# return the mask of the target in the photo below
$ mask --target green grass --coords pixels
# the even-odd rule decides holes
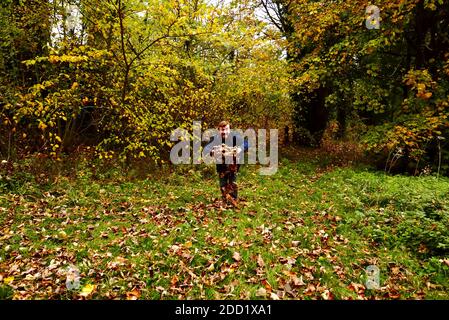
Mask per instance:
[[[0,299],[78,299],[87,283],[96,286],[87,299],[127,298],[154,299],[267,299],[278,297],[284,299],[449,299],[449,178],[390,176],[363,168],[322,168],[311,161],[302,162],[283,159],[275,176],[260,176],[256,167],[244,166],[238,179],[242,201],[239,209],[221,208],[215,200],[219,196],[218,183],[212,167],[181,167],[170,173],[149,174],[145,179],[132,178],[115,169],[94,175],[87,165],[78,169],[75,179],[58,175],[57,180],[39,184],[33,176],[22,172],[0,181],[0,219],[2,223],[0,241]],[[365,268],[373,264],[380,268],[380,289],[370,290],[365,287]],[[65,288],[66,269],[70,264],[79,268],[81,285],[79,290],[69,291]]]

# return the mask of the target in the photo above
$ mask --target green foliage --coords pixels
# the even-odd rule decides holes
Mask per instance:
[[[376,153],[382,152],[385,158],[394,150],[401,147],[407,155],[407,161],[424,166],[429,165],[436,166],[438,155],[434,148],[447,149],[447,144],[437,144],[438,136],[447,136],[449,92],[448,64],[449,50],[446,39],[447,30],[443,27],[448,21],[448,7],[446,1],[395,1],[370,3],[378,6],[380,28],[369,30],[365,24],[371,17],[363,14],[368,4],[362,1],[353,0],[322,3],[314,1],[302,1],[288,4],[282,1],[271,1],[285,10],[279,12],[292,26],[294,31],[286,32],[289,44],[288,49],[293,77],[293,91],[296,95],[296,122],[300,131],[309,130],[311,135],[318,133],[317,137],[321,138],[320,132],[329,120],[337,120],[343,133],[346,127],[346,119],[354,114],[368,125],[368,131],[364,141],[367,150]],[[444,157],[443,162],[449,161]]]
[[[14,290],[10,287],[8,286],[0,285],[0,300],[5,300],[12,299],[13,297]]]
[[[387,246],[388,248],[401,247],[406,247],[415,254],[422,257],[445,256],[449,251],[449,223],[447,193],[447,179],[440,182],[434,177],[391,177],[380,173],[376,174],[366,172],[355,174],[346,172],[346,176],[341,176],[344,172],[337,172],[327,178],[323,183],[323,188],[327,182],[332,181],[338,185],[338,181],[345,181],[344,192],[337,192],[335,196],[342,199],[347,198],[346,209],[354,213],[350,218],[352,227],[361,232],[363,236],[371,239],[379,245]]]
[[[46,15],[47,30],[53,29],[54,34],[45,45],[45,50],[37,50],[34,55],[6,56],[35,80],[28,83],[12,82],[1,98],[0,120],[7,125],[1,129],[10,136],[10,143],[0,142],[1,155],[25,155],[36,151],[61,160],[63,152],[69,154],[86,144],[95,147],[99,158],[110,160],[113,156],[125,160],[146,158],[160,163],[167,160],[171,131],[178,127],[190,129],[193,120],[202,120],[204,126],[214,127],[219,120],[230,118],[234,125],[282,127],[290,122],[289,76],[281,56],[282,47],[268,37],[259,36],[267,25],[255,18],[252,3],[243,1],[214,5],[204,1],[149,1],[121,0],[113,3],[104,0],[96,2],[82,1],[76,7],[80,14],[81,27],[71,26],[70,9],[63,2],[55,1],[52,14]],[[18,21],[4,31],[7,41],[1,44],[4,51],[11,51],[20,34],[25,34],[25,23]],[[8,10],[20,10],[15,4],[3,7],[0,14],[8,16]],[[1,66],[7,75],[17,75],[4,60]],[[42,3],[41,10],[36,9],[29,14],[44,14],[47,7]],[[32,41],[45,41],[32,32],[28,35]],[[5,74],[0,85],[8,82]]]
[[[216,173],[211,174],[208,167],[191,166],[163,167],[137,178],[133,171],[122,170],[116,161],[101,168],[100,162],[78,159],[53,176],[45,186],[17,173],[21,170],[36,168],[36,163],[19,162],[11,176],[27,188],[5,189],[0,197],[0,212],[14,212],[14,216],[0,213],[3,246],[0,251],[0,267],[3,272],[0,285],[5,291],[0,298],[29,299],[78,299],[90,288],[87,299],[167,299],[196,298],[225,299],[231,294],[241,299],[271,299],[271,291],[283,299],[439,299],[448,297],[447,220],[449,180],[445,178],[392,176],[354,168],[320,168],[313,162],[303,159],[282,159],[278,173],[273,176],[259,176],[256,167],[245,166],[240,173],[239,182],[242,200],[240,208],[231,210],[221,206],[215,199],[220,196]],[[382,290],[368,290],[365,286],[365,268],[373,263],[380,268]],[[82,287],[69,292],[65,286],[67,259],[80,270]],[[17,252],[21,255],[20,270],[11,267],[17,260]],[[42,281],[41,274],[53,280],[49,282]],[[54,161],[48,160],[48,166],[54,166]]]

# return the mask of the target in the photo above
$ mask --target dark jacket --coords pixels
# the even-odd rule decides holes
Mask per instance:
[[[213,136],[205,147],[204,149],[206,153],[211,153],[214,146],[220,146],[221,144],[225,144],[230,147],[239,147],[244,151],[242,152],[247,152],[249,148],[248,140],[243,138],[239,133],[233,132],[232,129],[230,135],[232,138],[232,145],[231,143],[231,139],[227,139],[222,138],[220,134]],[[227,164],[216,164],[217,172],[225,172],[227,169]],[[241,167],[238,163],[237,168]],[[227,143],[226,139],[230,143]]]

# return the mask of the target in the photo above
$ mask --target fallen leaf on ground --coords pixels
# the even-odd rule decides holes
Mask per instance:
[[[266,289],[264,288],[259,288],[256,292],[256,296],[261,297],[265,297],[267,293]]]
[[[134,289],[131,291],[126,293],[126,299],[129,300],[135,300],[139,299],[140,295],[140,294],[139,290],[135,289]]]
[[[257,259],[257,263],[259,267],[264,267],[265,264],[263,259],[262,259],[261,255],[258,255]]]
[[[330,292],[329,290],[325,290],[321,295],[321,297],[325,300],[329,300],[331,296]]]
[[[86,284],[82,289],[79,295],[85,297],[89,296],[94,290],[95,290],[96,286],[92,284]]]
[[[3,282],[6,284],[8,284],[12,282],[13,280],[14,282],[14,277],[12,276],[10,277],[4,278]]]
[[[270,298],[274,300],[280,300],[279,296],[276,294],[272,292],[270,295]]]

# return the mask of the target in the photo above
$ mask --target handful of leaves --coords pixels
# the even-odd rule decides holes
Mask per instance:
[[[229,146],[225,144],[221,144],[221,145],[213,147],[213,152],[215,157],[225,157],[234,156],[234,158],[237,154],[237,147],[229,147]]]
[[[227,171],[236,172],[237,170],[237,161],[238,147],[230,147],[225,144],[223,144],[219,146],[215,146],[213,149],[213,154],[217,163],[225,164],[227,168]]]

